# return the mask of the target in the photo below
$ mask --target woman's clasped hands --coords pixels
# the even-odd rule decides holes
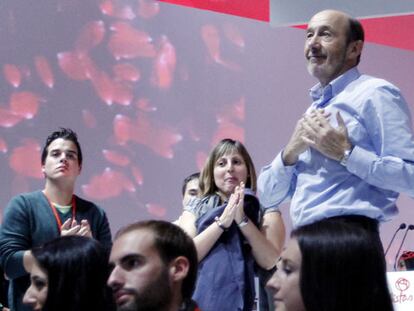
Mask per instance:
[[[230,196],[227,205],[222,214],[219,218],[221,223],[225,228],[229,228],[234,220],[238,224],[243,221],[245,216],[243,208],[244,197],[244,193],[245,185],[242,181],[239,186],[236,187],[234,191]]]

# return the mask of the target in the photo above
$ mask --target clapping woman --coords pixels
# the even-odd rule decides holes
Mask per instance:
[[[250,156],[242,143],[231,139],[224,139],[218,143],[209,155],[201,174],[199,186],[200,190],[200,197],[190,201],[186,207],[179,225],[193,238],[196,246],[200,263],[196,289],[193,297],[203,311],[220,311],[251,310],[254,299],[254,264],[264,269],[272,269],[280,253],[284,238],[284,227],[280,212],[276,209],[263,210],[255,195],[256,187],[256,175],[253,163]]]

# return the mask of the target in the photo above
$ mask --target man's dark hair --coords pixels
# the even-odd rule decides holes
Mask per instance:
[[[196,173],[194,173],[185,178],[183,182],[182,189],[182,193],[183,197],[186,191],[187,184],[191,181],[195,179],[199,179],[200,175],[200,173],[198,172]]]
[[[150,230],[154,235],[154,246],[158,252],[161,259],[165,265],[168,265],[171,261],[180,256],[186,257],[189,262],[189,268],[187,276],[184,279],[182,285],[182,296],[184,300],[191,298],[194,290],[197,276],[198,264],[197,252],[193,240],[179,227],[169,222],[158,220],[150,220],[137,222],[120,229],[115,236],[115,240],[126,234],[134,231],[143,229]]]
[[[48,148],[51,143],[55,140],[59,138],[63,138],[62,139],[71,141],[76,145],[78,154],[77,154],[79,166],[80,165],[81,167],[82,163],[82,153],[80,145],[77,138],[77,134],[72,130],[68,128],[60,128],[59,130],[55,131],[48,136],[42,151],[41,160],[41,164],[44,165],[48,152]]]
[[[364,34],[364,30],[362,24],[356,19],[351,17],[347,20],[349,20],[349,28],[347,34],[347,39],[346,46],[347,46],[352,42],[360,40],[361,40],[363,43],[365,38]],[[361,55],[359,55],[357,59],[357,61],[356,65],[358,65],[360,61]]]

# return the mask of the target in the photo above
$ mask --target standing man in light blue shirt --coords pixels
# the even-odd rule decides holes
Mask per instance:
[[[342,218],[353,221],[375,232],[379,241],[378,222],[386,220],[398,213],[395,203],[400,191],[414,197],[414,140],[409,109],[398,88],[384,80],[360,74],[357,68],[363,47],[364,37],[363,28],[358,21],[339,11],[327,10],[314,15],[308,24],[304,51],[309,73],[320,81],[310,92],[313,102],[304,115],[297,123],[289,142],[270,164],[263,168],[258,180],[258,190],[261,203],[267,208],[276,206],[287,200],[291,200],[290,212],[294,227],[314,222],[324,218]]]

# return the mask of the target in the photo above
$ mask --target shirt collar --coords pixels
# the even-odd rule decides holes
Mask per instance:
[[[353,67],[340,76],[333,80],[327,85],[324,87],[319,83],[314,86],[310,89],[310,95],[317,106],[324,106],[329,100],[337,95],[344,90],[347,85],[358,78],[360,74],[357,67]]]

